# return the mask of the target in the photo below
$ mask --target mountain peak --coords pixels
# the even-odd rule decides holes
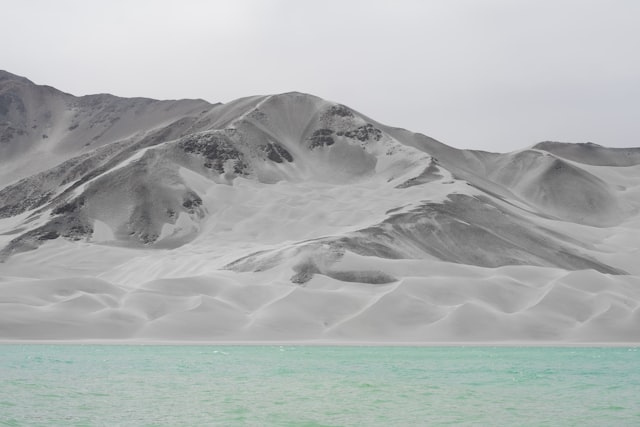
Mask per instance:
[[[4,70],[0,70],[0,82],[9,81],[13,81],[34,85],[34,83],[30,80],[24,77],[10,73],[10,72]]]

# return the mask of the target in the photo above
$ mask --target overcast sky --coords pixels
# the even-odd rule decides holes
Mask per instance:
[[[141,96],[164,99],[203,98],[211,102],[227,102],[243,96],[300,91],[343,103],[385,124],[421,132],[452,146],[504,152],[523,148],[540,141],[594,142],[608,146],[640,146],[640,0],[311,0],[109,0],[0,0],[2,14],[0,68],[76,95],[106,92],[121,96]]]

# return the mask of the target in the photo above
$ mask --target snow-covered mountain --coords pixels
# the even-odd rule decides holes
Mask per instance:
[[[199,100],[161,101],[100,95],[75,97],[0,70],[0,339],[105,339],[239,341],[253,340],[380,341],[636,341],[640,339],[640,148],[617,149],[591,144],[543,143],[507,154],[455,149],[423,135],[384,125],[346,106],[301,93],[248,97],[222,105]]]

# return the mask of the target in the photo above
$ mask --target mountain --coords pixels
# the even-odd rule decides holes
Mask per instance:
[[[77,97],[0,70],[0,339],[101,339],[235,341],[277,340],[418,342],[469,341],[637,341],[640,337],[640,269],[637,264],[640,236],[640,148],[614,149],[597,145],[546,142],[506,154],[452,148],[426,136],[382,124],[346,106],[301,93],[247,97],[222,105],[199,100],[166,101],[98,95]]]

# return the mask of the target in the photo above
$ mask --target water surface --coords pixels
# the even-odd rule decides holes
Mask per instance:
[[[12,345],[0,345],[0,426],[193,426],[199,425],[244,426],[412,426],[423,425],[640,426],[640,352],[637,348],[469,347],[369,347],[279,346]]]

